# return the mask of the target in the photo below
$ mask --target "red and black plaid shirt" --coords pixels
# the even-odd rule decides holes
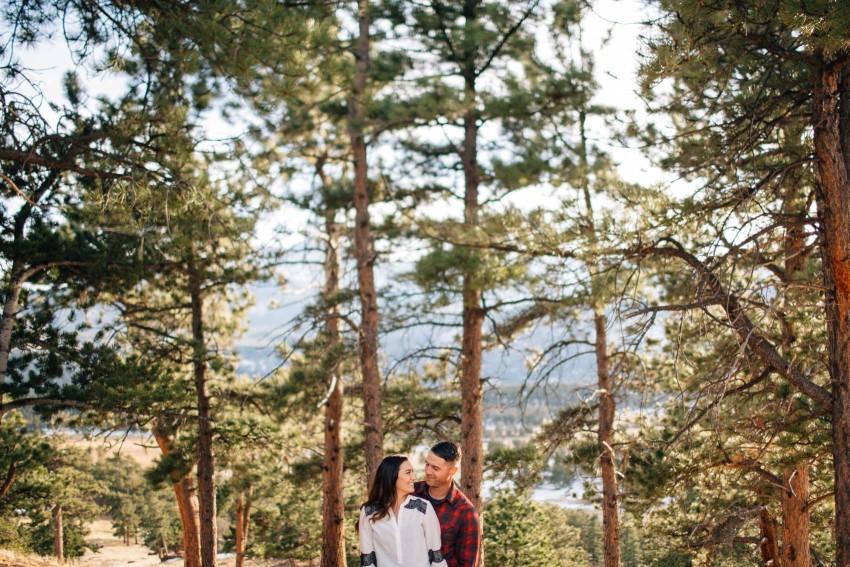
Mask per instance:
[[[415,483],[415,495],[429,499],[438,517],[441,529],[442,543],[441,552],[449,567],[478,567],[480,554],[480,541],[481,535],[479,518],[472,504],[464,494],[454,485],[445,499],[441,500],[435,500],[430,497],[426,483],[422,481]]]

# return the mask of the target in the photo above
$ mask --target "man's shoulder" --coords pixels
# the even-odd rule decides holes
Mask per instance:
[[[475,507],[471,501],[460,489],[456,484],[453,488],[453,496],[454,506],[461,511],[475,513]]]
[[[427,485],[425,481],[418,481],[414,483],[414,495],[421,497],[427,496],[428,494],[427,489]]]

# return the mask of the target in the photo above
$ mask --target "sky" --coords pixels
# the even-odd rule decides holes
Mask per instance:
[[[596,102],[621,109],[642,113],[643,105],[635,93],[642,22],[646,19],[643,4],[635,0],[602,0],[595,3],[592,12],[585,21],[583,41],[594,52],[599,90]],[[275,282],[262,283],[251,287],[257,301],[249,311],[248,333],[239,341],[239,347],[249,359],[243,366],[244,371],[263,373],[278,363],[273,348],[286,334],[286,322],[299,312],[304,303],[315,297],[320,287],[311,271],[287,269],[288,284],[283,292]],[[61,95],[63,74],[73,66],[64,43],[58,37],[53,43],[17,53],[34,69],[38,70],[38,86],[45,95],[45,101]],[[662,180],[661,174],[648,162],[639,149],[623,147],[613,140],[605,138],[605,132],[596,131],[596,142],[613,156],[624,180]],[[108,96],[122,90],[122,80],[118,75],[105,73],[94,75],[83,72],[80,77],[87,91]],[[484,369],[502,375],[513,375],[521,372],[522,361],[514,356],[498,353],[491,356]],[[207,126],[212,138],[224,138],[239,134],[239,124],[211,114]],[[280,217],[270,217],[263,220],[258,238],[262,242],[277,243],[281,237],[274,230],[281,222]],[[399,345],[395,350],[390,344],[385,355],[386,364],[392,364],[394,351],[403,352],[406,346]],[[528,201],[529,196],[520,194],[513,197],[518,201]],[[379,264],[377,278],[394,277],[387,273],[381,274]],[[287,221],[291,224],[293,212],[277,213],[288,216]],[[584,374],[588,368],[582,367],[579,372]]]

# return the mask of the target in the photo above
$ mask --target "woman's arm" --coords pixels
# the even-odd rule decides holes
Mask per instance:
[[[441,530],[438,518],[432,506],[429,502],[425,501],[427,505],[424,523],[424,529],[430,564],[436,567],[447,567],[446,560],[443,558],[441,550],[442,544]]]
[[[360,567],[377,566],[377,560],[373,540],[373,528],[372,523],[366,514],[365,507],[361,509],[359,521],[360,555]]]

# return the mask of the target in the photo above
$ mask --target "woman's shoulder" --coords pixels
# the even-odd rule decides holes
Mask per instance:
[[[425,499],[417,496],[409,495],[404,503],[403,507],[407,509],[416,510],[422,513],[422,514],[426,514],[428,509],[432,505]]]
[[[376,503],[367,503],[360,507],[366,516],[370,516],[376,513],[380,510],[380,506]]]

